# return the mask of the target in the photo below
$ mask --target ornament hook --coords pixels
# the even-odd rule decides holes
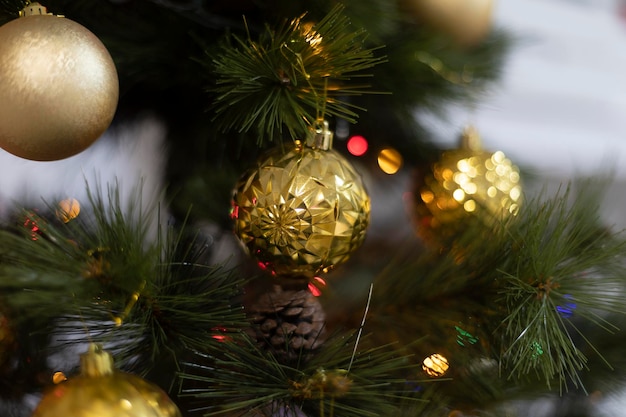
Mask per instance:
[[[332,148],[333,132],[330,130],[328,121],[321,119],[317,119],[313,126],[310,125],[306,141],[306,145],[314,149],[328,150]]]
[[[473,151],[482,151],[482,141],[478,129],[471,125],[468,125],[464,130],[461,136],[460,141],[461,148]]]
[[[22,17],[38,15],[52,15],[52,13],[48,13],[46,7],[37,2],[29,3],[19,12],[19,16]]]

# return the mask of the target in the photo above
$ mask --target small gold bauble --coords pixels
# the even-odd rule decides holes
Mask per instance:
[[[440,354],[436,353],[426,357],[423,361],[422,368],[429,376],[434,377],[441,377],[446,373],[449,368],[449,364],[447,358]]]
[[[418,233],[428,241],[434,236],[459,235],[466,226],[465,221],[470,216],[475,216],[487,225],[517,214],[522,200],[522,190],[519,170],[501,151],[491,152],[481,150],[479,136],[475,129],[467,128],[461,139],[461,148],[444,152],[441,157],[423,177],[415,192],[416,213]]]
[[[233,201],[233,217],[235,221],[235,232],[252,256],[258,260],[260,265],[280,277],[312,277],[321,272],[326,272],[346,260],[363,242],[370,215],[370,200],[359,175],[345,158],[331,149],[326,150],[297,144],[294,148],[285,152],[280,146],[270,152],[251,173],[243,176],[236,188]]]
[[[32,417],[144,417],[148,416],[161,417],[181,417],[180,411],[163,390],[139,377],[115,370],[113,366],[113,360],[109,353],[101,350],[95,345],[91,345],[89,351],[81,357],[81,370],[80,374],[56,385],[43,396]]]
[[[490,31],[492,26],[493,0],[402,0],[405,9],[418,20],[448,35],[458,44],[462,46],[471,46],[481,42]]]
[[[105,47],[95,35],[79,24],[69,19],[48,14],[23,16],[0,26],[0,148],[22,158],[41,161],[65,159],[82,151],[92,144],[110,125],[117,107],[119,88],[117,73],[112,59]]]

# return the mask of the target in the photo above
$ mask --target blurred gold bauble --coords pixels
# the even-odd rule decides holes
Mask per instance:
[[[491,152],[480,149],[480,139],[475,129],[467,128],[461,139],[461,148],[444,152],[441,157],[423,177],[415,190],[415,200],[418,232],[427,242],[433,237],[461,234],[467,225],[466,220],[471,216],[477,217],[486,225],[491,225],[496,221],[503,220],[517,214],[522,200],[522,190],[519,170],[501,151]]]
[[[117,73],[112,59],[105,47],[95,35],[79,24],[69,19],[48,14],[38,14],[26,15],[0,26],[0,148],[22,158],[41,161],[59,160],[75,155],[90,146],[110,125],[117,107],[119,88]],[[30,11],[38,3],[33,3],[26,8]],[[45,13],[45,7],[36,11]]]
[[[359,175],[345,158],[329,148],[332,137],[326,125],[308,138],[306,147],[298,143],[293,149],[285,151],[281,146],[275,149],[259,162],[255,169],[242,177],[235,190],[232,216],[235,221],[235,232],[253,257],[257,259],[261,267],[266,268],[279,277],[312,277],[321,272],[327,272],[335,266],[345,261],[363,242],[370,215],[370,200]],[[327,145],[318,145],[315,138],[326,139]]]
[[[90,345],[89,351],[81,356],[81,370],[80,374],[56,385],[45,394],[31,417],[181,417],[180,411],[163,390],[137,376],[115,370],[113,366],[113,360],[110,354],[95,345]]]
[[[490,31],[492,26],[493,0],[402,0],[403,7],[419,21],[449,36],[458,44],[462,46],[472,46],[483,40]]]

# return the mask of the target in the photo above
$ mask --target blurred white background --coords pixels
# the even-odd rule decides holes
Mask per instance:
[[[515,36],[517,40],[504,68],[502,82],[494,87],[491,93],[474,108],[452,108],[448,122],[435,122],[443,143],[454,144],[463,125],[471,122],[480,130],[485,148],[502,150],[518,164],[536,169],[543,175],[565,177],[575,174],[593,174],[612,167],[619,178],[626,179],[626,0],[494,0],[494,24]]]

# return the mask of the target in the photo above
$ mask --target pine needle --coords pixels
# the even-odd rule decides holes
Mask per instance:
[[[203,416],[216,416],[235,411],[243,415],[254,410],[274,410],[278,414],[292,415],[287,410],[299,410],[304,414],[292,414],[310,416],[337,415],[348,417],[366,416],[397,415],[399,404],[418,400],[414,393],[406,388],[407,376],[417,374],[415,365],[411,365],[409,358],[399,356],[388,346],[366,349],[355,355],[351,371],[346,371],[351,361],[354,337],[333,337],[306,363],[293,367],[277,362],[274,356],[262,350],[244,333],[216,348],[209,346],[203,352],[197,352],[193,360],[186,363],[180,375],[181,381],[180,397],[193,399],[194,410],[201,411]]]
[[[45,214],[35,216],[33,211],[25,211],[26,223],[22,220],[16,231],[0,230],[0,286],[9,309],[20,312],[18,324],[43,322],[41,330],[32,325],[32,331],[52,332],[60,348],[89,341],[103,344],[114,353],[119,367],[127,370],[138,369],[147,374],[155,365],[175,367],[181,352],[221,340],[248,323],[242,310],[234,301],[245,281],[232,270],[220,265],[209,265],[198,263],[199,254],[194,243],[181,240],[184,232],[171,229],[163,231],[158,221],[158,204],[141,202],[140,191],[130,194],[140,196],[126,205],[122,203],[118,184],[108,185],[105,191],[88,189],[89,202],[83,202],[80,215],[67,223],[60,222],[55,215],[56,204],[49,204]]]
[[[500,293],[508,311],[500,329],[504,337],[502,363],[511,376],[520,377],[534,373],[549,385],[555,380],[561,389],[566,389],[568,383],[581,386],[579,372],[586,368],[587,358],[582,349],[588,347],[601,357],[600,353],[584,335],[582,324],[594,325],[611,332],[617,329],[602,317],[612,313],[623,313],[623,289],[626,272],[624,268],[624,253],[626,242],[600,225],[597,209],[598,200],[591,202],[585,195],[598,196],[589,185],[583,187],[579,196],[572,197],[570,187],[544,202],[534,201],[529,203],[518,221],[510,228],[511,248],[506,261],[500,268]]]
[[[258,41],[233,36],[231,42],[226,43],[213,63],[216,77],[215,119],[224,130],[236,130],[240,132],[257,131],[259,145],[265,140],[279,140],[284,126],[292,138],[302,137],[318,117],[335,116],[354,122],[357,116],[355,106],[348,103],[342,97],[364,93],[369,88],[365,85],[353,85],[348,83],[352,77],[365,75],[361,72],[380,63],[385,59],[374,56],[374,49],[364,48],[365,31],[351,28],[349,19],[342,15],[343,6],[336,6],[321,20],[315,24],[307,22],[304,15],[284,24],[276,30],[268,28]]]

